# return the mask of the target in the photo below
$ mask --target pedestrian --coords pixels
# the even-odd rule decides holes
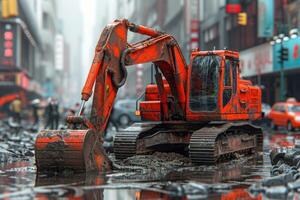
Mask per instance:
[[[33,125],[34,126],[39,125],[39,112],[38,114],[40,106],[40,100],[38,99],[36,99],[32,101],[32,111],[34,120]]]
[[[53,99],[52,105],[52,109],[53,113],[52,112],[53,116],[53,127],[54,129],[58,129],[59,123],[59,117],[60,119],[59,110],[59,106],[58,101],[57,99]]]
[[[21,116],[22,106],[22,102],[19,96],[17,96],[16,99],[14,99],[10,105],[10,111],[12,112],[12,116],[14,121],[20,124],[21,122]]]
[[[52,102],[52,98],[50,97],[49,96],[47,103],[47,105],[45,109],[45,118],[46,120],[45,127],[43,128],[47,129],[48,127],[52,128],[53,124],[52,126],[53,122],[53,114],[51,102]]]
[[[50,128],[51,129],[58,129],[59,121],[59,107],[58,102],[57,100],[53,98],[49,98],[48,100],[48,104],[45,111],[46,123],[45,128],[46,130],[49,126]]]

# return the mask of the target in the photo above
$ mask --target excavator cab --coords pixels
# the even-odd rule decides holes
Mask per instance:
[[[187,98],[188,98],[186,107],[187,119],[191,121],[196,120],[198,121],[202,119],[209,120],[207,119],[220,120],[252,120],[260,118],[261,108],[260,101],[261,103],[261,95],[260,88],[252,85],[250,81],[240,79],[239,60],[239,54],[236,52],[225,50],[220,50],[216,51],[207,51],[193,52],[191,56],[191,62],[188,74],[188,85]],[[249,99],[250,97],[253,101],[244,101]]]

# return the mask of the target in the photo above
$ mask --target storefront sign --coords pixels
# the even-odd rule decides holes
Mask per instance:
[[[282,44],[276,44],[273,46],[274,70],[275,71],[276,71],[280,70],[281,66],[281,63],[279,62],[279,58],[281,46],[282,45],[283,47],[288,49],[288,60],[286,61],[284,61],[283,65],[284,69],[291,69],[300,68],[300,54],[299,50],[300,46],[300,37],[296,37],[298,38],[290,39],[288,41],[284,41]]]
[[[17,24],[14,23],[2,22],[0,24],[0,63],[1,67],[5,67],[16,66],[16,60],[17,54],[16,50],[17,32]]]
[[[272,0],[258,0],[258,37],[271,37],[273,36],[274,24],[274,1]]]
[[[29,87],[30,81],[28,76],[23,72],[1,72],[0,75],[0,85],[13,85],[22,87],[24,89],[29,89]]]
[[[272,72],[273,68],[273,63],[272,46],[268,43],[266,43],[253,48],[248,49],[240,53],[241,73],[243,77],[255,76],[263,74]]]

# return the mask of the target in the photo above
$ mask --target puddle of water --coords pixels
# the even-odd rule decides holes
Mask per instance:
[[[35,175],[35,168],[32,162],[23,162],[13,163],[5,166],[0,170],[2,171],[0,185],[6,187],[0,187],[0,198],[4,198],[8,197],[12,199],[26,198],[29,196],[33,198],[56,198],[60,197],[86,199],[86,198],[101,199],[170,199],[179,197],[179,199],[196,198],[228,198],[235,195],[240,196],[249,195],[246,189],[251,183],[269,174],[269,170],[264,170],[264,160],[267,155],[256,158],[246,159],[228,164],[223,164],[216,167],[209,166],[187,167],[169,171],[124,172],[114,172],[106,175],[80,174],[76,174],[70,177],[44,177]],[[194,192],[190,194],[178,194],[177,190],[174,192],[164,189],[158,189],[156,185],[160,185],[162,182],[167,183],[170,181],[177,183],[181,187],[189,183],[201,183],[199,186],[218,183],[226,183],[225,188],[221,185],[220,189],[212,194],[198,194]],[[237,187],[242,185],[242,188]],[[229,189],[227,185],[230,185]]]

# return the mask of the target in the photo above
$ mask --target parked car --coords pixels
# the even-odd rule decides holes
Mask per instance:
[[[123,100],[119,100],[115,103],[112,114],[110,119],[112,123],[123,128],[128,126],[132,124],[133,122],[137,122],[140,121],[140,117],[135,115],[136,107],[136,100],[130,99],[125,99]]]
[[[290,131],[292,131],[297,128],[300,128],[300,104],[299,102],[291,101],[292,102],[286,101],[288,102],[280,102],[275,104],[272,108],[268,116],[271,121],[271,127],[276,130],[279,127],[277,126],[281,126],[285,127]]]

